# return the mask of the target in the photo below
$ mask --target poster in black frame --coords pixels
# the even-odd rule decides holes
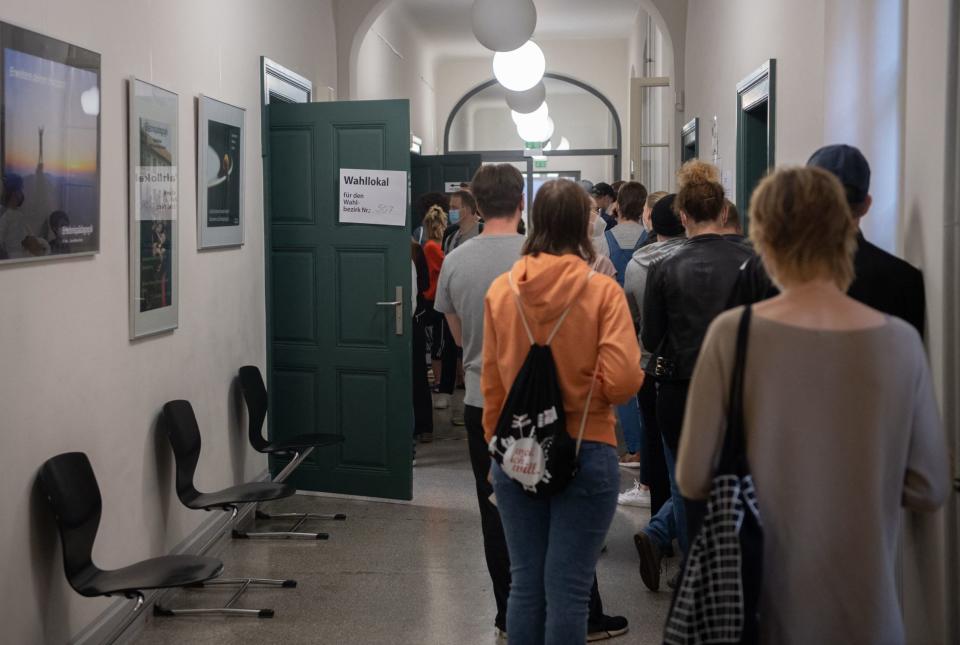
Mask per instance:
[[[0,157],[0,264],[96,254],[100,245],[100,102],[101,66],[99,53],[0,21]]]

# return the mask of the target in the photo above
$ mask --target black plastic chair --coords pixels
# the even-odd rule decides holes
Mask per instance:
[[[84,597],[94,597],[120,595],[137,601],[132,613],[138,612],[144,603],[144,591],[202,585],[219,576],[223,569],[222,561],[214,558],[186,555],[170,555],[144,560],[116,570],[102,570],[92,562],[92,551],[101,518],[102,500],[97,480],[87,455],[80,452],[69,452],[50,458],[41,466],[38,477],[39,486],[54,514],[62,544],[65,575],[71,587]]]
[[[344,436],[326,433],[309,433],[297,435],[285,440],[271,441],[263,437],[263,426],[268,412],[268,394],[259,367],[247,365],[239,369],[239,382],[248,413],[248,433],[250,442],[254,449],[266,455],[290,459],[289,463],[281,470],[273,480],[276,484],[284,482],[315,449],[327,447],[344,442]],[[286,513],[278,513],[272,514],[256,510],[256,518],[261,520],[284,519],[294,519],[297,523],[289,530],[294,531],[308,520],[346,520],[346,514]],[[251,538],[256,534],[248,534]]]

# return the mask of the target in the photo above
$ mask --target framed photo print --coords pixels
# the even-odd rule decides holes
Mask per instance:
[[[0,22],[0,176],[0,264],[98,253],[100,238],[99,182],[100,162],[100,54],[6,23]]]
[[[243,159],[245,142],[244,121],[245,110],[202,95],[199,99],[198,130],[198,249],[243,245],[243,214],[244,176]]]
[[[129,199],[130,335],[132,339],[174,329],[178,326],[179,295],[178,274],[179,239],[178,234],[178,135],[178,98],[176,94],[132,77],[128,84],[129,104]]]

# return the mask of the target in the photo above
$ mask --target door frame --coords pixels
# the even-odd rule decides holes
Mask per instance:
[[[682,159],[686,148],[688,139],[692,139],[693,146],[694,150],[693,159],[699,159],[700,155],[699,136],[699,129],[700,121],[699,117],[694,117],[681,128],[681,159]]]
[[[736,202],[743,213],[747,212],[746,196],[747,188],[744,174],[745,164],[744,154],[745,148],[745,133],[744,122],[746,117],[745,113],[765,101],[767,102],[767,151],[768,169],[775,165],[776,115],[776,59],[770,58],[737,84],[737,140],[736,169],[737,175]]]

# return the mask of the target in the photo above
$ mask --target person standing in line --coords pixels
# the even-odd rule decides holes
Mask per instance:
[[[849,288],[848,295],[863,304],[907,321],[924,337],[926,307],[923,273],[907,262],[870,243],[863,235],[860,225],[872,206],[872,198],[869,192],[871,173],[869,163],[858,149],[850,145],[836,144],[819,148],[807,162],[808,166],[823,168],[836,176],[844,187],[848,205],[857,223],[857,249],[854,259],[855,278]],[[729,307],[754,303],[776,296],[778,291],[765,270],[759,257],[755,257],[742,266]]]
[[[493,282],[485,298],[481,383],[484,402],[483,425],[485,442],[492,439],[509,390],[530,349],[518,304],[518,297],[536,342],[543,342],[562,315],[566,316],[551,344],[563,395],[568,432],[576,439],[592,379],[598,378],[586,423],[577,474],[563,491],[549,498],[532,499],[494,463],[492,467],[493,484],[510,553],[512,580],[507,611],[507,629],[510,643],[521,645],[582,645],[588,638],[595,641],[587,611],[597,562],[615,511],[618,491],[617,443],[611,407],[633,397],[643,382],[639,349],[622,290],[613,280],[590,270],[594,252],[588,230],[590,202],[586,193],[573,182],[559,180],[546,182],[537,193],[532,212],[531,233],[523,246],[523,257]],[[479,198],[479,178],[473,183]],[[628,628],[623,618],[619,634]]]
[[[646,241],[640,246],[645,246],[656,242],[657,240],[653,230],[652,219],[653,209],[657,202],[669,194],[664,191],[658,191],[648,195],[645,204],[641,220],[641,222],[648,234]]]
[[[435,390],[436,396],[433,403],[435,408],[442,409],[449,407],[449,399],[453,391],[456,362],[456,352],[452,353],[453,361],[448,360],[451,355],[449,345],[451,337],[444,316],[434,309],[434,300],[439,276],[445,257],[441,244],[443,233],[446,227],[446,213],[438,206],[432,206],[424,216],[423,227],[426,241],[422,247],[427,261],[429,276],[429,287],[424,294],[427,309],[428,323],[428,338],[430,345],[434,379],[437,384]]]
[[[656,412],[657,388],[653,366],[649,364],[652,352],[641,343],[642,364],[647,376],[638,396],[638,401],[644,423],[644,441],[641,451],[642,460],[641,481],[649,487],[651,518],[646,527],[633,537],[641,560],[641,579],[651,591],[659,591],[662,558],[672,550],[672,542],[678,535],[667,464],[667,448],[660,430]],[[685,230],[674,208],[676,194],[670,194],[657,201],[653,208],[651,219],[655,241],[637,251],[627,267],[625,285],[627,301],[638,335],[642,326],[642,309],[650,266],[668,257],[686,241]],[[652,557],[644,557],[644,550],[652,551]],[[620,498],[634,495],[633,491],[627,491]]]
[[[723,238],[723,216],[726,210],[724,190],[715,167],[698,159],[685,163],[678,173],[679,190],[674,203],[687,234],[687,240],[666,257],[651,265],[647,279],[642,308],[641,344],[654,353],[652,359],[657,382],[657,420],[664,442],[679,546],[684,556],[688,549],[688,535],[684,502],[677,488],[674,470],[689,386],[697,356],[708,326],[717,315],[725,310],[740,267],[754,252],[746,245]],[[641,571],[659,572],[660,553],[658,547],[646,532],[640,531],[637,545],[641,558]],[[651,588],[659,573],[644,583]]]
[[[454,337],[463,350],[466,386],[464,415],[470,456],[481,519],[486,563],[493,587],[497,608],[495,628],[505,633],[510,585],[510,559],[499,512],[491,499],[493,488],[488,478],[491,460],[483,425],[485,401],[481,386],[484,333],[484,297],[495,279],[510,269],[521,255],[524,239],[517,231],[523,209],[523,177],[517,169],[507,164],[482,166],[472,181],[472,188],[485,223],[483,232],[453,251],[446,259],[440,275],[435,307],[445,314]],[[628,626],[625,617],[605,615],[595,580],[590,601],[589,629],[592,640],[600,640],[625,632]]]
[[[648,235],[641,221],[647,195],[647,190],[640,182],[624,182],[618,194],[618,225],[604,232],[609,256],[617,271],[617,281],[622,287],[627,264],[633,254],[646,240]]]
[[[767,269],[782,294],[751,307],[743,386],[743,418],[747,459],[753,479],[764,534],[760,607],[760,642],[804,645],[812,643],[904,643],[906,638],[898,595],[897,564],[901,508],[930,512],[942,505],[951,490],[948,453],[921,336],[908,323],[866,306],[846,294],[853,279],[857,229],[840,182],[828,171],[811,167],[782,169],[762,180],[750,200],[751,236]],[[744,308],[722,313],[710,326],[693,375],[677,465],[677,480],[682,494],[697,501],[707,498],[726,430],[727,408],[737,335]]]
[[[422,247],[411,239],[411,246],[414,298],[413,302],[412,331],[413,375],[414,444],[418,438],[425,443],[433,440],[433,415],[432,402],[426,364],[427,346],[426,331],[429,315],[426,294],[430,288],[429,267]]]
[[[606,224],[605,230],[609,230],[613,228],[617,225],[617,220],[610,211],[617,198],[617,194],[609,183],[599,182],[593,185],[590,195],[594,198],[600,210],[599,214]]]
[[[426,241],[422,225],[425,214],[434,206],[439,206],[445,213],[449,212],[450,206],[449,198],[444,193],[430,192],[422,195],[418,198],[416,208],[414,211],[412,237],[416,242],[422,246]]]

